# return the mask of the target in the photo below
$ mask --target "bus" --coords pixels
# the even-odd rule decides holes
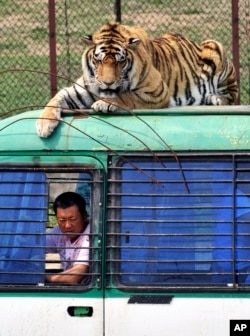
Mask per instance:
[[[0,336],[104,335],[109,336],[171,336],[182,335],[189,336],[234,335],[230,331],[243,331],[250,327],[250,173],[250,106],[201,106],[156,110],[141,110],[102,114],[88,110],[74,114],[66,114],[52,135],[45,139],[37,136],[34,124],[42,111],[29,111],[0,120]],[[57,223],[52,208],[55,197],[65,191],[75,191],[86,198],[90,227],[89,270],[83,282],[78,284],[64,284],[46,283],[45,275],[61,271],[60,260],[56,254],[47,254],[45,240],[48,229]]]

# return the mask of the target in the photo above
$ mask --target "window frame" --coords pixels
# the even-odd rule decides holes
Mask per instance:
[[[91,194],[91,209],[89,209],[89,217],[91,218],[90,227],[90,268],[88,281],[76,285],[70,284],[38,283],[34,285],[32,284],[16,284],[0,283],[0,292],[19,291],[26,291],[35,292],[39,291],[60,292],[78,292],[87,291],[93,289],[100,289],[101,283],[101,266],[102,262],[100,258],[101,254],[100,252],[102,243],[103,202],[103,192],[104,188],[103,184],[104,178],[104,170],[97,166],[88,164],[80,163],[69,164],[65,163],[49,163],[36,165],[24,163],[13,163],[9,164],[0,164],[0,174],[4,171],[13,172],[13,173],[21,171],[40,171],[48,174],[69,173],[74,173],[78,174],[83,173],[89,173],[92,179],[90,183],[92,187]],[[48,179],[47,202],[47,223],[49,220],[49,204],[51,203],[49,199],[49,186],[53,180]],[[46,262],[45,253],[42,262]],[[77,181],[76,177],[73,181]]]
[[[122,179],[121,175],[122,167],[131,161],[131,168],[138,174],[143,174],[149,179],[150,183],[158,183],[154,176],[150,177],[147,173],[143,172],[143,168],[138,163],[138,161],[144,162],[148,160],[155,163],[155,157],[147,153],[135,153],[124,155],[118,159],[116,156],[110,156],[109,159],[110,164],[109,168],[108,203],[107,227],[109,228],[107,234],[109,243],[106,248],[107,252],[107,264],[108,288],[117,288],[126,291],[134,290],[145,291],[204,291],[208,290],[213,291],[242,291],[250,289],[250,281],[246,284],[241,284],[237,283],[235,271],[233,277],[233,281],[227,284],[219,283],[215,284],[187,285],[178,283],[169,285],[170,284],[129,283],[124,283],[121,279],[122,273],[120,263],[122,263],[121,252],[121,238],[125,236],[118,227],[122,221],[121,198],[121,187]],[[232,175],[232,179],[231,183],[233,188],[232,193],[232,212],[236,212],[235,195],[236,184],[241,182],[235,174],[240,172],[240,168],[236,167],[237,163],[243,162],[244,160],[250,163],[250,158],[248,154],[243,152],[238,153],[230,152],[193,152],[189,153],[183,152],[178,154],[178,161],[176,165],[180,170],[180,176],[182,176],[183,187],[185,188],[185,168],[183,168],[183,161],[188,160],[198,160],[198,158],[205,160],[228,160],[233,164]],[[232,221],[232,233],[233,241],[232,252],[235,256],[236,244],[235,240],[237,235],[236,230],[236,217]],[[166,153],[155,153],[160,162],[165,160],[169,160],[173,162],[177,159],[170,154]],[[248,185],[250,182],[250,168],[246,169],[249,176]],[[232,260],[232,264],[235,270],[236,261]],[[248,191],[248,199],[250,195],[250,191]],[[249,269],[247,272],[249,278]],[[250,263],[250,255],[248,260]],[[161,169],[168,169],[163,167]],[[248,248],[250,248],[249,242]]]

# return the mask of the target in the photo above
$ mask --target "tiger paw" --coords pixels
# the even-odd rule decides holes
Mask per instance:
[[[91,107],[95,112],[101,112],[105,113],[112,112],[117,110],[117,108],[114,104],[113,106],[112,104],[102,100],[97,100],[99,101],[94,102]]]
[[[48,106],[47,105],[39,118],[36,123],[36,128],[37,134],[41,137],[46,138],[52,134],[54,130],[57,126],[60,120],[62,120],[60,117],[60,109],[56,107]]]
[[[216,106],[219,105],[223,105],[222,97],[212,94],[208,96],[206,100],[206,104],[208,105],[212,105]]]
[[[37,120],[36,125],[36,130],[38,135],[43,138],[46,138],[51,135],[54,130],[58,124],[60,122],[57,120],[51,120],[45,119],[42,117],[41,117]]]

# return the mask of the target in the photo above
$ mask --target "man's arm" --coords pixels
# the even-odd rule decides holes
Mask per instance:
[[[62,272],[54,274],[48,275],[46,275],[46,282],[53,283],[63,283],[76,284],[80,283],[89,269],[89,266],[81,264],[76,264],[71,268]]]

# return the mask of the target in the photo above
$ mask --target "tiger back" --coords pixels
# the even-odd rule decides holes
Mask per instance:
[[[226,53],[223,47],[218,41],[212,40],[203,41],[200,45],[178,34],[165,34],[162,38],[153,40],[154,48],[154,63],[162,75],[163,79],[167,84],[169,89],[169,106],[202,105],[231,105],[236,103],[238,98],[238,87],[236,77],[236,73],[232,62],[227,58]],[[161,63],[156,60],[161,58]]]
[[[227,57],[224,49],[218,41],[210,40],[198,44],[178,34],[166,34],[158,38],[150,39],[144,29],[121,25],[117,23],[110,23],[105,25],[98,31],[92,35],[84,37],[87,45],[82,57],[82,64],[83,74],[72,87],[61,89],[47,105],[37,122],[37,132],[39,136],[46,137],[51,134],[61,118],[61,112],[65,109],[76,109],[91,108],[99,112],[113,112],[120,109],[152,109],[167,108],[173,106],[198,105],[228,105],[237,103],[238,89],[235,70],[233,65]]]

